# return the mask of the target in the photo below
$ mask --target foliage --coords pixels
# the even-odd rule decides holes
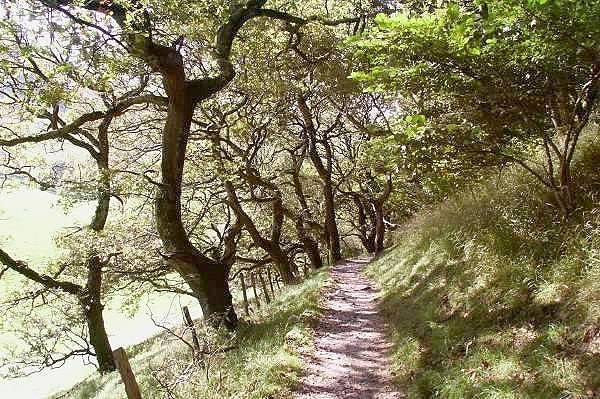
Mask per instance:
[[[317,138],[325,143],[331,138],[335,156],[328,156],[333,201],[342,202],[336,188],[350,175],[352,150],[343,146],[345,140],[364,141],[343,117],[344,113],[360,113],[353,105],[353,83],[348,80],[337,45],[342,38],[364,26],[368,12],[360,2],[337,2],[334,8],[320,2],[213,1],[195,5],[180,1],[111,2],[27,1],[6,3],[0,28],[0,97],[0,176],[24,187],[29,183],[60,194],[65,208],[97,198],[96,215],[111,213],[106,226],[94,216],[90,225],[60,233],[57,241],[62,252],[49,265],[23,262],[27,254],[7,254],[6,279],[21,273],[18,283],[32,276],[37,284],[27,284],[24,297],[20,285],[5,296],[11,311],[4,314],[16,327],[43,322],[50,306],[71,311],[53,330],[59,343],[61,326],[76,325],[83,345],[92,335],[82,327],[91,320],[89,304],[65,307],[56,293],[57,286],[71,287],[72,301],[92,301],[101,312],[103,304],[118,305],[127,297],[123,311],[135,309],[137,298],[151,290],[195,294],[207,312],[232,313],[227,276],[250,264],[278,263],[274,255],[287,259],[298,276],[297,263],[306,262],[306,248],[313,248],[312,264],[321,265],[323,217],[319,180],[301,148],[307,141],[295,104],[298,94],[308,97],[315,123],[332,126]],[[232,183],[249,217],[242,230],[223,190],[225,183]],[[305,190],[306,204],[300,203],[290,180],[289,153],[300,159],[297,173],[300,190]],[[52,348],[70,349],[67,336],[60,345],[32,346],[31,358],[40,359],[42,364]],[[184,99],[192,110],[181,124],[169,122],[183,115],[172,107],[174,99]],[[93,302],[88,287],[94,258],[99,261],[100,278],[92,279],[99,295]],[[276,196],[287,204],[279,224],[272,204]],[[170,84],[185,79],[188,95],[181,96]],[[110,355],[108,339],[97,339],[106,350],[98,351]],[[348,207],[340,217],[352,219],[354,208]],[[31,314],[22,310],[24,302],[37,308]],[[210,293],[217,278],[225,287]],[[344,223],[342,233],[350,235],[353,227]],[[314,158],[324,157],[321,144]],[[171,211],[165,211],[160,199],[166,200]],[[154,224],[159,235],[147,227]],[[360,109],[373,109],[373,102]],[[178,68],[165,67],[176,61]]]
[[[389,16],[380,14],[375,20],[376,26],[363,35],[348,39],[347,44],[363,62],[351,76],[370,90],[401,94],[409,105],[404,118],[395,125],[394,139],[380,143],[402,159],[415,160],[410,167],[420,174],[420,165],[432,165],[437,175],[457,168],[455,164],[464,165],[467,170],[478,164],[485,165],[517,162],[555,192],[565,215],[571,211],[572,185],[569,178],[570,165],[581,130],[585,127],[594,108],[600,75],[600,56],[597,47],[600,37],[600,14],[595,2],[575,1],[499,1],[454,3],[420,12],[406,11]],[[542,166],[527,162],[530,155],[539,149],[546,150],[546,159]]]
[[[88,357],[91,333],[105,330],[100,323],[84,328],[101,315],[103,304],[118,304],[131,312],[142,294],[165,290],[197,297],[207,315],[218,315],[233,329],[237,318],[231,301],[239,283],[228,279],[240,270],[274,264],[285,283],[300,278],[302,262],[318,269],[328,248],[331,260],[358,252],[360,244],[369,252],[381,251],[386,229],[412,216],[417,210],[483,183],[485,203],[456,197],[439,216],[449,224],[424,227],[410,248],[414,269],[403,283],[409,290],[417,280],[429,284],[426,256],[465,266],[477,260],[484,269],[471,289],[485,288],[494,279],[488,300],[494,316],[531,298],[543,306],[576,295],[548,270],[562,270],[574,285],[580,280],[568,275],[578,265],[572,248],[595,234],[594,192],[587,183],[596,153],[579,145],[582,133],[593,119],[600,86],[600,7],[592,0],[470,0],[461,2],[317,1],[141,1],[87,2],[23,0],[4,4],[0,36],[0,177],[18,187],[30,184],[59,193],[66,208],[97,199],[97,209],[89,225],[58,234],[60,251],[48,265],[24,262],[27,254],[4,255],[0,277],[16,284],[1,302],[7,309],[0,321],[11,326],[27,345],[12,353],[14,366],[20,353],[45,365],[58,352],[68,352],[76,339]],[[217,357],[222,376],[175,390],[200,390],[193,395],[214,395],[219,388],[231,396],[270,395],[295,378],[296,358],[281,349],[285,318],[313,304],[298,301],[272,306],[256,326],[244,325],[234,338],[240,349]],[[137,356],[147,395],[172,394],[150,389],[152,382],[176,383],[190,362],[179,347],[163,354],[150,342],[140,353],[159,362],[150,366]],[[487,179],[516,161],[552,192],[552,199],[513,170],[509,175],[526,188],[494,193]],[[492,323],[490,317],[472,302],[473,291],[447,299],[460,302],[460,310]],[[92,379],[85,389],[113,392],[115,376]],[[112,359],[109,340],[100,333],[93,350]],[[271,353],[286,370],[278,384],[276,365],[263,357]],[[452,396],[452,383],[437,382],[440,395]],[[557,203],[565,219],[560,227],[549,203]],[[431,374],[421,385],[445,376]]]

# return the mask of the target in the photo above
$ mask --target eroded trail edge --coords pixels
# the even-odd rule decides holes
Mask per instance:
[[[324,293],[323,306],[324,310],[323,315],[315,330],[315,351],[305,356],[307,371],[295,396],[296,399],[306,399],[353,398],[394,399],[403,397],[392,385],[387,354],[391,346],[384,333],[385,324],[377,309],[378,294],[373,284],[361,272],[369,261],[365,259],[355,259],[334,266],[331,271],[331,283]]]

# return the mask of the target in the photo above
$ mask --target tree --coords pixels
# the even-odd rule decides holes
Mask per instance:
[[[172,268],[184,278],[200,302],[206,318],[221,320],[229,327],[234,327],[237,321],[227,283],[228,267],[206,256],[193,245],[183,225],[181,211],[182,180],[191,123],[198,104],[222,90],[235,77],[235,70],[230,59],[233,43],[241,28],[249,21],[258,17],[280,19],[299,26],[307,24],[311,20],[292,16],[284,12],[262,8],[267,0],[232,4],[217,24],[214,47],[202,49],[211,55],[216,66],[216,76],[189,79],[185,67],[185,58],[181,51],[183,37],[169,44],[162,44],[153,24],[158,23],[141,3],[133,2],[127,6],[116,3],[85,2],[76,6],[79,8],[108,15],[123,33],[123,41],[117,38],[108,30],[75,15],[65,8],[76,4],[69,1],[44,2],[45,5],[68,16],[76,22],[98,29],[114,40],[130,54],[142,60],[152,71],[156,71],[161,77],[168,104],[162,139],[161,179],[155,201],[155,215],[157,228],[165,250],[163,254]],[[167,26],[174,21],[163,21]]]
[[[291,158],[291,167],[288,173],[291,175],[294,192],[297,201],[299,205],[299,210],[295,212],[291,211],[286,212],[294,221],[298,238],[302,244],[305,252],[308,256],[313,269],[320,269],[323,265],[318,240],[313,237],[312,231],[316,231],[317,236],[323,236],[324,230],[322,225],[313,220],[313,214],[306,198],[304,186],[302,183],[301,174],[302,167],[307,156],[306,151],[308,150],[305,142],[300,147],[288,150]]]
[[[0,138],[0,145],[8,156],[2,166],[8,171],[5,176],[24,175],[43,189],[60,187],[61,179],[48,180],[34,175],[15,163],[23,160],[10,156],[9,149],[53,141],[65,141],[86,152],[95,162],[97,175],[93,185],[96,191],[96,205],[94,215],[86,228],[92,235],[101,233],[105,228],[109,212],[110,197],[116,194],[111,187],[111,174],[109,166],[109,130],[114,120],[139,105],[153,103],[161,105],[164,101],[160,96],[138,95],[148,81],[141,78],[139,90],[128,92],[119,97],[105,98],[102,110],[86,112],[69,122],[68,118],[70,110],[59,95],[40,96],[36,102],[30,101],[29,84],[45,84],[47,89],[56,91],[61,83],[82,87],[86,82],[78,76],[72,74],[69,80],[61,82],[56,77],[57,70],[64,69],[64,60],[68,55],[51,52],[52,58],[43,50],[32,45],[28,33],[13,25],[8,25],[5,32],[15,45],[17,52],[4,59],[3,67],[17,75],[3,78],[6,101],[2,106],[18,108],[18,114],[29,115],[20,120],[4,117],[2,126],[9,134]],[[115,254],[103,253],[103,249],[93,243],[82,256],[82,263],[72,250],[70,259],[51,276],[38,271],[24,262],[16,260],[4,251],[0,252],[0,261],[7,268],[42,286],[42,290],[59,291],[74,296],[87,325],[87,338],[93,350],[86,348],[78,349],[56,359],[52,358],[51,348],[46,350],[48,358],[43,361],[47,367],[59,363],[74,355],[95,355],[100,372],[115,370],[111,348],[104,324],[102,292],[103,271]],[[48,125],[45,132],[33,135],[23,134],[18,131],[38,129],[39,121],[46,121]],[[84,270],[81,284],[73,282],[63,274],[76,274],[79,266]],[[20,300],[30,299],[34,301],[42,294],[37,290],[28,295],[22,295]],[[49,105],[52,112],[45,112],[44,105]],[[88,127],[94,122],[98,125],[93,130]],[[98,105],[91,101],[87,104],[93,107]]]
[[[339,123],[339,114],[332,124],[324,129],[320,137],[313,120],[313,115],[303,94],[297,94],[297,104],[301,114],[304,124],[303,131],[309,157],[313,165],[317,171],[322,183],[322,189],[324,200],[324,226],[327,245],[331,262],[336,262],[342,259],[340,239],[337,223],[335,208],[335,191],[332,178],[333,164],[333,156],[329,136]],[[319,153],[319,146],[323,147],[323,154]]]
[[[221,110],[216,103],[212,110],[204,108],[204,113],[209,119],[205,122],[197,122],[208,127],[203,130],[204,138],[212,147],[212,161],[217,163],[217,176],[222,183],[227,196],[227,202],[248,233],[254,245],[267,253],[269,262],[274,263],[284,283],[291,283],[297,280],[296,271],[293,260],[293,255],[299,247],[292,243],[285,231],[285,219],[290,216],[296,219],[296,214],[287,206],[283,206],[286,195],[282,187],[286,182],[287,168],[284,163],[277,161],[284,152],[278,145],[276,135],[271,126],[272,121],[283,107],[281,102],[272,104],[259,100],[251,100],[250,94],[244,94],[244,100],[229,110]],[[249,205],[254,206],[248,211]]]
[[[238,223],[227,223],[225,230],[217,229],[222,252],[211,255],[201,249],[194,223],[188,225],[184,219],[191,208],[182,203],[186,185],[184,180],[192,122],[200,104],[225,89],[235,76],[235,41],[244,25],[259,32],[263,24],[252,25],[259,17],[283,22],[276,28],[293,38],[301,38],[303,28],[312,25],[335,27],[340,25],[359,26],[371,11],[361,11],[359,16],[349,14],[356,9],[351,5],[340,6],[339,19],[329,19],[311,6],[290,9],[308,12],[308,17],[293,16],[285,11],[265,8],[266,1],[235,2],[227,7],[218,2],[184,7],[171,2],[151,5],[135,1],[129,3],[79,2],[62,0],[34,2],[31,10],[10,9],[21,18],[32,17],[36,22],[19,26],[36,33],[45,32],[50,40],[31,45],[18,36],[1,50],[9,55],[16,47],[23,57],[19,67],[27,78],[22,81],[12,79],[24,96],[14,99],[14,90],[3,92],[4,96],[24,105],[32,97],[39,98],[39,106],[27,108],[30,113],[48,120],[50,127],[46,132],[29,136],[5,130],[0,142],[3,148],[49,140],[65,140],[87,151],[96,161],[99,172],[97,213],[90,229],[94,231],[103,229],[102,218],[107,214],[111,196],[117,195],[110,182],[116,173],[143,177],[156,192],[154,202],[156,227],[164,249],[161,254],[171,270],[177,271],[202,306],[206,318],[233,328],[237,321],[228,284],[228,275],[233,261],[240,231]],[[153,104],[160,110],[148,124],[152,130],[157,123],[163,123],[160,147],[160,180],[149,177],[149,170],[111,169],[108,164],[108,138],[106,132],[112,121],[130,109],[140,116],[131,126],[142,127],[145,110],[133,106]],[[284,216],[293,214],[280,201],[273,201],[272,248],[280,248]],[[11,173],[25,175],[37,183],[47,184],[11,159],[4,165]],[[304,233],[302,240],[313,254],[310,258],[318,265],[314,242]],[[142,151],[137,167],[149,165],[153,148],[146,153]],[[145,275],[161,278],[166,274],[163,268],[156,268]],[[201,16],[207,23],[190,28],[189,22]],[[3,60],[2,68],[12,77],[14,66]],[[36,57],[54,64],[47,72]],[[90,135],[89,126],[97,122],[98,136]],[[88,95],[87,89],[95,92],[92,101],[80,101]],[[300,54],[298,42],[286,48]],[[213,46],[204,39],[215,35]],[[41,17],[53,22],[48,25],[39,22]],[[306,220],[295,225],[304,231]],[[64,48],[64,55],[57,55],[56,48]],[[204,63],[197,54],[210,60]],[[41,82],[44,90],[35,89]],[[165,14],[178,18],[161,18]],[[7,262],[18,263],[8,256]],[[115,87],[123,87],[119,94]]]
[[[577,144],[595,106],[600,78],[599,56],[596,44],[600,36],[598,25],[600,15],[596,8],[580,2],[562,1],[535,1],[524,3],[507,0],[486,2],[485,13],[473,2],[446,5],[431,12],[403,12],[390,17],[378,16],[374,29],[361,38],[352,39],[350,46],[369,63],[366,72],[356,72],[353,76],[374,90],[394,90],[413,101],[413,113],[424,117],[423,123],[414,119],[400,128],[405,130],[404,136],[420,134],[430,130],[439,130],[438,138],[446,135],[445,143],[437,147],[446,153],[459,152],[465,158],[476,157],[516,162],[528,171],[553,192],[562,214],[567,216],[575,209],[571,173],[571,165]],[[529,151],[531,147],[542,150],[546,163],[538,166]]]

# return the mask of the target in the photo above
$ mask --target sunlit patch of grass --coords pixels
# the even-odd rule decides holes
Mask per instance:
[[[169,339],[164,335],[159,335],[128,350],[132,366],[144,398],[164,399],[166,390],[158,383],[157,378],[166,384],[178,378],[182,381],[173,388],[172,396],[176,398],[197,398],[202,399],[229,398],[252,399],[275,398],[289,398],[302,373],[301,352],[312,344],[311,327],[320,315],[319,304],[320,292],[327,280],[327,270],[313,275],[301,284],[284,288],[272,303],[262,307],[260,311],[248,320],[242,323],[235,337],[225,341],[236,348],[207,359],[209,367],[186,369],[192,361],[189,349],[178,340]],[[124,391],[117,372],[106,376],[93,376],[59,397],[83,399],[107,399],[124,398]]]
[[[388,320],[394,348],[391,356],[395,380],[410,398],[590,398],[600,394],[600,238],[600,215],[598,186],[597,167],[584,162],[600,159],[588,151],[578,162],[579,171],[577,183],[582,207],[569,221],[558,221],[544,189],[536,186],[526,174],[513,170],[473,191],[441,204],[437,210],[420,214],[405,226],[396,238],[397,245],[376,259],[367,270],[367,274],[377,281],[382,290],[382,311]],[[600,156],[600,146],[596,146],[596,154]]]

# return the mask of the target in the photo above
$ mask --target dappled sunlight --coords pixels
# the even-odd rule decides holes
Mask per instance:
[[[287,392],[299,380],[302,366],[299,352],[305,352],[311,341],[310,327],[320,312],[318,304],[320,290],[326,283],[327,273],[323,270],[300,283],[276,292],[276,299],[240,325],[239,330],[233,338],[234,350],[215,355],[210,361],[209,369],[202,367],[191,369],[195,383],[178,387],[179,396],[212,399],[218,397],[243,397],[261,399],[275,393]],[[173,372],[176,377],[191,363],[192,356],[188,348],[168,333],[162,333],[127,349],[130,354],[131,363],[145,398],[163,398],[163,394],[156,390],[156,376]],[[94,375],[59,397],[64,398],[80,398],[88,394],[95,399],[113,399],[121,394],[122,386],[116,373],[106,376]],[[205,329],[199,329],[201,335]]]
[[[221,0],[192,1],[172,0],[16,0],[2,2],[0,17],[0,399],[283,399],[593,399],[600,393],[600,0],[329,1]]]
[[[475,214],[478,204],[466,207],[462,198],[462,222],[457,217],[459,209],[447,204],[433,214],[424,217],[398,237],[398,242],[409,242],[386,253],[368,266],[368,272],[383,288],[382,309],[390,324],[390,333],[394,341],[392,368],[396,371],[395,380],[414,397],[430,397],[459,398],[483,395],[488,398],[557,397],[567,392],[574,397],[590,397],[589,393],[599,390],[597,373],[600,364],[586,342],[593,340],[595,322],[590,309],[598,309],[597,291],[590,290],[598,265],[593,258],[582,259],[580,250],[588,241],[597,244],[598,229],[592,228],[582,235],[563,230],[563,239],[552,244],[568,248],[557,260],[552,258],[554,249],[534,228],[526,240],[508,246],[494,236],[496,229],[487,226],[487,234],[467,238],[478,231],[478,225],[491,226],[495,210]],[[502,194],[507,200],[498,209],[510,206],[511,191],[508,187]],[[483,186],[482,201],[489,195],[498,193]],[[541,237],[548,249],[538,252],[539,243],[535,237]],[[499,226],[500,236],[506,235],[507,226]],[[539,228],[551,229],[552,225]]]
[[[360,274],[367,261],[350,261],[333,266],[331,272],[331,283],[324,293],[322,301],[323,314],[315,328],[315,348],[305,358],[307,370],[295,398],[301,399],[355,398],[391,399],[404,397],[395,391],[391,385],[391,376],[387,357],[392,347],[385,334],[384,323],[378,311],[379,296],[369,280]]]

